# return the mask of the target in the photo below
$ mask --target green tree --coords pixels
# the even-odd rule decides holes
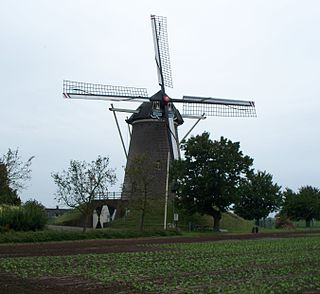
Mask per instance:
[[[18,197],[17,192],[10,188],[8,184],[7,170],[5,165],[0,163],[0,205],[4,204],[11,205],[20,205],[22,200]]]
[[[310,227],[310,222],[311,224],[312,219],[320,219],[320,189],[310,186],[302,186],[298,191],[298,193],[293,192],[292,190],[287,188],[283,194],[284,196],[284,203],[282,211],[282,214],[286,214],[290,218],[294,220],[306,220],[306,227]]]
[[[100,156],[95,160],[90,162],[71,160],[68,170],[61,173],[56,173],[52,174],[53,180],[57,186],[56,199],[57,200],[72,208],[77,209],[82,215],[84,219],[83,227],[83,231],[86,232],[86,226],[90,216],[91,216],[94,208],[94,199],[107,195],[108,190],[108,186],[114,184],[116,180],[116,176],[113,169],[109,169],[109,158]]]
[[[274,183],[273,184],[273,180],[272,175],[264,171],[265,172],[257,171],[259,172],[250,174],[247,178],[242,180],[239,189],[239,198],[235,206],[235,213],[246,219],[252,220],[256,221],[257,226],[259,219],[267,217],[269,213],[273,212],[279,209],[281,205],[282,201],[281,187]]]
[[[16,205],[20,205],[21,201],[18,196],[18,192],[26,187],[25,182],[31,178],[31,164],[34,157],[30,157],[26,162],[22,161],[18,149],[12,150],[9,148],[7,153],[3,155],[0,159],[0,204]]]
[[[252,172],[251,167],[254,161],[248,156],[244,156],[240,148],[240,143],[231,141],[223,137],[219,140],[213,141],[209,138],[209,133],[205,132],[203,134],[192,137],[186,142],[182,144],[182,149],[185,153],[185,160],[181,160],[174,163],[172,172],[177,194],[177,204],[191,213],[198,212],[201,214],[207,214],[213,216],[213,230],[219,230],[220,222],[223,212],[227,211],[236,200],[237,190],[241,179]]]

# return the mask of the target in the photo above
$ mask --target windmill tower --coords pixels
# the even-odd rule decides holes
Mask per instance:
[[[117,108],[110,108],[114,113],[118,111],[132,113],[131,117],[127,119],[127,123],[132,125],[132,134],[128,154],[125,149],[127,160],[127,168],[131,165],[135,157],[141,155],[145,155],[155,163],[155,167],[152,172],[155,179],[149,193],[159,195],[165,195],[168,161],[179,159],[180,155],[179,148],[179,142],[177,129],[183,122],[183,118],[195,118],[199,120],[207,116],[244,117],[252,117],[256,116],[254,102],[250,101],[204,97],[184,96],[182,98],[171,98],[166,93],[166,87],[172,87],[172,78],[168,44],[167,25],[166,17],[151,15],[151,20],[154,43],[155,55],[160,90],[149,98],[146,88],[138,88],[95,84],[71,81],[64,81],[63,94],[65,98],[76,99],[103,100],[119,102],[143,102],[136,110],[123,109]],[[124,183],[123,196],[130,194],[132,182],[126,172]],[[179,104],[183,105],[183,113],[181,114],[174,104]]]

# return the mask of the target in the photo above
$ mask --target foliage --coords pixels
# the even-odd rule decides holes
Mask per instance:
[[[26,162],[22,162],[18,149],[12,150],[9,148],[7,153],[0,159],[0,165],[4,165],[6,169],[1,169],[2,173],[5,170],[7,183],[10,188],[16,191],[20,191],[20,190],[25,188],[24,182],[31,178],[31,164],[34,156],[30,157]]]
[[[264,172],[258,171],[257,173],[253,173],[249,175],[246,179],[242,179],[239,190],[239,198],[235,205],[234,209],[235,213],[244,218],[251,220],[255,220],[258,226],[259,219],[266,218],[270,213],[275,211],[279,209],[282,202],[281,187],[274,183],[273,182],[271,174]]]
[[[11,231],[1,234],[0,235],[0,243],[24,243],[60,241],[84,240],[97,239],[116,239],[129,238],[161,236],[170,236],[179,235],[180,233],[176,231],[168,230],[167,231],[161,230],[147,230],[142,232],[134,230],[112,230],[108,229],[94,230],[84,232],[61,229],[62,230],[47,230],[31,232],[32,231],[26,232],[18,231],[20,232]]]
[[[48,220],[45,208],[41,203],[35,200],[30,200],[26,202],[25,202],[22,207],[24,211],[24,216],[25,220],[28,224],[28,230],[32,230],[33,231],[43,229],[46,224]]]
[[[26,203],[19,207],[17,206],[2,206],[0,212],[0,226],[2,231],[14,230],[17,231],[26,231],[33,230],[31,231],[39,230],[43,229],[47,221],[47,217],[44,206],[35,200],[30,200],[26,202]]]
[[[9,205],[21,205],[21,200],[16,191],[10,188],[7,181],[7,174],[5,166],[6,165],[0,164],[0,205],[4,205],[2,204]]]
[[[84,224],[83,229],[85,232],[88,218],[93,213],[93,200],[106,195],[108,191],[108,186],[114,184],[116,180],[116,176],[113,169],[109,169],[109,158],[99,156],[97,159],[89,163],[82,161],[71,160],[70,165],[67,171],[64,170],[61,174],[57,173],[52,174],[53,179],[56,185],[57,185],[56,200],[63,203],[72,208],[78,209],[84,217]]]
[[[50,256],[7,258],[0,259],[0,269],[25,278],[29,277],[38,278],[51,276],[56,277],[79,277],[108,285],[124,286],[125,292],[140,293],[288,293],[317,292],[320,288],[320,257],[318,253],[320,249],[320,237],[306,237],[302,238],[253,240],[245,241],[230,241],[157,245],[153,245],[151,250],[140,252],[133,252],[98,254],[87,254],[64,256]]]
[[[30,168],[33,157],[31,157],[25,162],[22,161],[18,151],[18,149],[12,151],[9,147],[9,151],[0,158],[0,204],[17,205],[21,205],[21,199],[19,198],[17,192],[25,188],[25,182],[31,178],[31,168]]]
[[[207,214],[212,216],[214,220],[214,229],[218,230],[221,217],[221,213],[227,211],[231,205],[236,201],[236,193],[241,179],[252,172],[250,168],[254,160],[248,156],[244,156],[240,148],[239,142],[233,142],[225,138],[221,137],[219,141],[212,141],[209,137],[209,133],[204,133],[195,137],[191,137],[188,141],[182,144],[182,148],[185,152],[185,159],[175,162],[172,170],[173,178],[176,184],[176,190],[178,198],[178,206],[182,207],[190,213],[198,212],[202,214]]]
[[[309,186],[304,186],[299,189],[298,193],[293,192],[291,189],[286,189],[284,193],[284,205],[282,210],[282,214],[284,214],[294,220],[300,220],[302,219],[306,221],[306,226],[310,228],[310,222],[314,219],[320,219],[320,190],[317,188]]]

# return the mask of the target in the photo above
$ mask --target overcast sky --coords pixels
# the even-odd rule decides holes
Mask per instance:
[[[254,168],[271,173],[278,184],[295,190],[304,185],[319,186],[320,104],[320,0],[221,1],[214,0],[202,1],[119,1],[58,1],[28,1],[0,0],[0,154],[6,153],[8,148],[19,149],[24,160],[33,155],[32,179],[21,195],[23,201],[33,197],[49,207],[55,206],[54,193],[56,188],[50,174],[67,169],[70,159],[92,161],[99,155],[109,156],[111,164],[117,170],[118,184],[110,190],[119,192],[124,173],[125,157],[108,102],[66,100],[62,98],[62,80],[66,79],[123,86],[146,87],[150,96],[159,90],[157,79],[150,19],[150,14],[167,16],[170,51],[174,89],[168,91],[169,96],[177,98],[187,95],[191,95],[252,100],[256,102],[258,118],[208,118],[196,127],[193,134],[209,131],[212,139],[218,139],[222,136],[241,143],[241,148],[245,154],[254,158]],[[130,143],[125,120],[126,115],[119,115],[126,143]],[[193,122],[187,121],[180,129],[180,138],[187,132]],[[134,102],[128,105],[114,103],[118,107],[139,107]]]

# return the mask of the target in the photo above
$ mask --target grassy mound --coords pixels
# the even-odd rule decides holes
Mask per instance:
[[[194,230],[197,231],[208,231],[212,230],[213,224],[213,218],[208,215],[201,215],[197,213],[191,216],[181,214],[180,218],[179,227],[186,231]],[[230,212],[222,213],[222,218],[220,222],[220,229],[225,230],[229,232],[243,232],[247,233],[251,231],[253,225],[253,221],[246,220],[235,214]]]
[[[82,225],[81,220],[81,213],[77,210],[72,210],[70,211],[65,213],[49,221],[49,224],[56,225],[61,225],[78,226]]]
[[[213,225],[212,217],[207,215],[201,216],[200,214],[188,215],[180,211],[179,216],[178,227],[184,231],[196,230],[201,231],[210,231]],[[162,230],[164,226],[164,204],[162,200],[157,203],[148,204],[145,212],[143,229],[147,231],[150,230]],[[221,229],[227,230],[229,232],[251,232],[253,222],[245,220],[237,215],[229,212],[223,214],[221,221]],[[128,212],[126,216],[116,220],[109,224],[112,229],[128,230],[140,230],[142,211],[136,208],[131,208]],[[81,226],[82,222],[80,220],[81,214],[77,211],[71,211],[60,216],[49,223],[57,225]],[[173,205],[172,201],[168,203],[167,218],[167,228],[173,228],[174,205]]]
[[[212,230],[213,220],[211,216],[206,215],[202,216],[199,214],[195,214],[191,216],[180,212],[179,215],[178,227],[184,231],[197,230],[204,231],[208,231]],[[221,229],[227,230],[229,232],[251,232],[253,221],[246,220],[231,212],[223,213],[220,225]],[[146,211],[144,223],[144,229],[162,229],[164,221],[164,205],[159,204]],[[141,217],[141,211],[137,210],[130,210],[127,216],[112,222],[111,227],[115,228],[134,229],[139,229]],[[173,228],[173,223],[174,207],[172,203],[168,203],[167,224],[167,228]]]
[[[229,212],[223,214],[221,222],[221,227],[229,231],[230,232],[244,232],[248,233],[251,232],[254,223],[255,222],[246,220],[239,216],[233,213]]]
[[[144,217],[143,228],[145,230],[162,230],[164,227],[164,204],[162,201],[158,203],[149,203],[146,209]],[[135,230],[139,230],[140,228],[142,214],[142,210],[135,208],[131,208],[125,217],[115,220],[111,225],[112,228],[126,229]],[[173,224],[173,207],[172,203],[168,203],[167,218],[168,228],[173,227],[172,222]]]

